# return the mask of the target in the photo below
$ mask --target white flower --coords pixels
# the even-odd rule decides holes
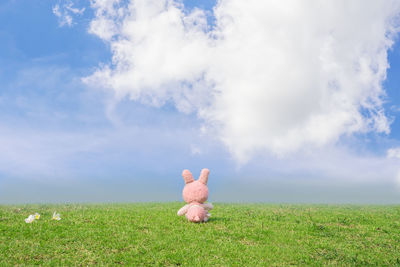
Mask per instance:
[[[55,212],[54,211],[52,218],[52,220],[58,220],[56,221],[61,220],[60,215],[61,214],[59,214]]]
[[[35,215],[29,215],[28,218],[25,219],[25,222],[28,223],[32,223],[35,219]]]
[[[34,215],[36,220],[37,218],[37,220],[40,219],[40,214],[39,213],[35,213]]]

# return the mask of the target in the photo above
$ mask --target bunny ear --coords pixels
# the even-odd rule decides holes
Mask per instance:
[[[207,169],[202,169],[200,176],[199,181],[204,184],[207,185],[209,172],[211,172]]]
[[[183,178],[185,182],[185,184],[186,184],[190,183],[194,181],[193,177],[190,171],[188,170],[184,170],[182,173]]]

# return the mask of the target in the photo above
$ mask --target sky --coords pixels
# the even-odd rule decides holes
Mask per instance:
[[[202,168],[210,168],[209,189],[211,202],[331,203],[370,203],[375,204],[400,203],[400,1],[328,1],[321,5],[320,1],[310,1],[305,5],[296,1],[178,0],[65,0],[53,1],[5,0],[0,2],[0,203],[182,201],[181,192],[184,185],[181,173],[183,169],[189,169],[198,177]]]

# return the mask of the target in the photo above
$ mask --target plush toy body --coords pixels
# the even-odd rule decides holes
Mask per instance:
[[[183,207],[176,213],[180,216],[185,215],[188,220],[194,222],[207,222],[211,215],[207,212],[212,209],[213,205],[210,203],[204,203],[208,198],[208,191],[207,184],[209,172],[208,168],[201,171],[200,178],[196,181],[194,180],[192,175],[189,170],[184,170],[182,174],[184,180],[186,185],[183,190],[183,198],[188,204]]]

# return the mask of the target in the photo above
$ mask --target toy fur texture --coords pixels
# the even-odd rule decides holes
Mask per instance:
[[[181,208],[178,212],[178,216],[186,215],[187,219],[192,222],[207,222],[211,215],[207,212],[212,209],[213,205],[210,203],[204,203],[208,198],[208,189],[207,185],[209,170],[204,168],[201,172],[199,179],[195,181],[190,171],[185,169],[182,174],[184,180],[186,185],[183,190],[183,197],[184,201],[188,204]]]

